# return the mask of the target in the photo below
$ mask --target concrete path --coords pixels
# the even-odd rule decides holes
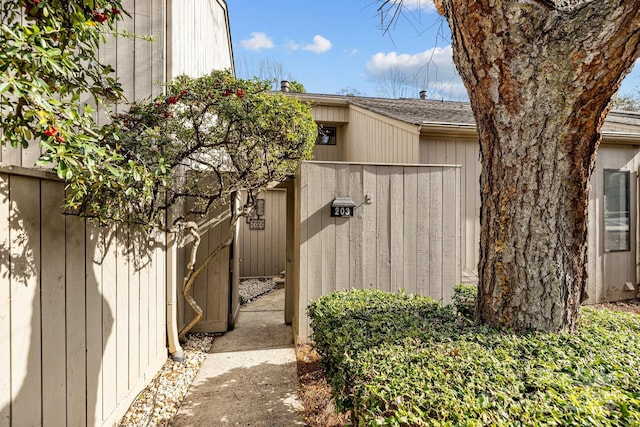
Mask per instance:
[[[257,426],[282,427],[304,425],[301,403],[298,399],[298,382],[296,358],[291,329],[284,321],[284,289],[278,289],[241,308],[236,328],[216,339],[174,420],[173,426]]]

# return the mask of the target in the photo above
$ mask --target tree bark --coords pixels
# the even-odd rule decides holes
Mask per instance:
[[[478,127],[481,156],[481,227],[477,318],[484,323],[521,329],[575,330],[586,286],[587,218],[589,183],[601,137],[600,131],[613,96],[640,53],[640,0],[537,0],[443,0],[435,2],[451,26],[455,63],[468,91]]]

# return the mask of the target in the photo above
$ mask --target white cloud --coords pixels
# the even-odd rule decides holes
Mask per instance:
[[[346,49],[343,49],[343,51],[346,55],[351,56],[353,56],[357,54],[358,53],[358,49],[356,48],[354,48],[350,50]]]
[[[274,43],[265,33],[261,32],[253,32],[250,39],[242,40],[240,42],[241,46],[247,49],[255,51],[265,49],[270,49],[274,47]]]
[[[427,11],[435,11],[436,9],[433,0],[402,0],[402,6],[410,10],[417,10],[421,9]],[[394,3],[399,3],[400,0],[393,0]]]
[[[311,51],[317,54],[321,54],[329,51],[332,47],[331,41],[320,35],[315,35],[313,38],[313,43],[311,44],[302,45],[294,41],[287,41],[287,49],[292,51],[299,50]]]
[[[451,45],[443,48],[438,47],[414,54],[391,52],[386,53],[380,52],[371,57],[367,65],[367,74],[371,80],[382,85],[391,83],[395,85],[401,84],[419,90],[426,89],[429,95],[456,99],[460,97],[466,97],[466,91],[453,63]]]

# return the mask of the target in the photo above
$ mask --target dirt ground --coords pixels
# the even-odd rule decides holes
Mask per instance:
[[[300,345],[296,347],[298,373],[300,384],[300,391],[299,396],[304,406],[306,426],[313,427],[334,427],[350,425],[350,413],[338,414],[336,410],[335,403],[331,395],[331,388],[327,383],[322,369],[319,364],[320,357],[314,349],[309,345]]]
[[[350,413],[337,413],[335,405],[331,395],[331,388],[327,383],[319,363],[320,357],[310,345],[301,345],[296,347],[298,373],[300,384],[300,397],[305,409],[305,419],[307,427],[334,427],[350,425]],[[621,302],[606,303],[594,306],[614,310],[624,311],[640,315],[640,298]]]

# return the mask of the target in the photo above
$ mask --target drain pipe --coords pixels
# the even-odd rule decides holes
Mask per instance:
[[[166,298],[167,302],[166,309],[166,316],[167,338],[169,348],[169,352],[173,361],[180,362],[184,362],[184,351],[180,345],[178,337],[177,314],[177,282],[176,277],[177,245],[175,233],[168,233],[168,238],[166,256],[166,285],[167,291]]]

